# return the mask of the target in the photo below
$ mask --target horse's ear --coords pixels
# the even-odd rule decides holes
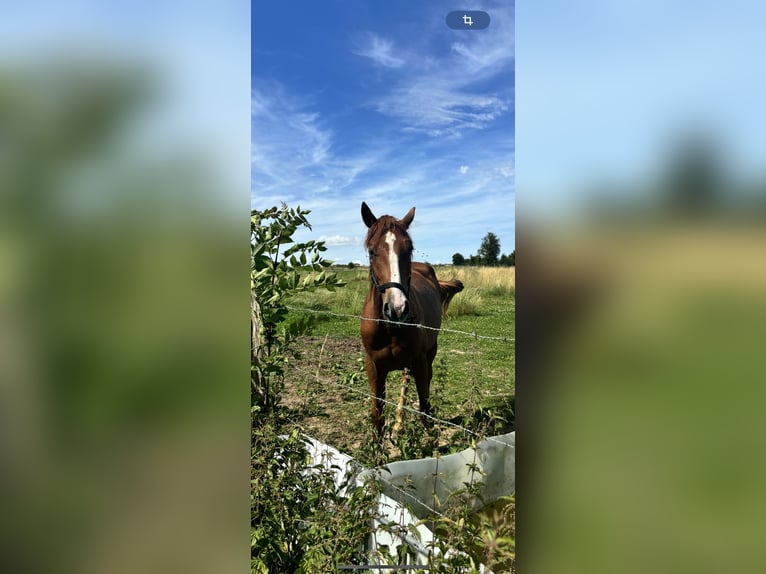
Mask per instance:
[[[413,220],[415,215],[415,207],[412,207],[406,215],[402,218],[401,222],[404,228],[407,229]]]
[[[368,228],[372,226],[377,220],[377,219],[371,211],[369,207],[367,206],[366,202],[362,202],[361,211],[362,218],[364,222]]]

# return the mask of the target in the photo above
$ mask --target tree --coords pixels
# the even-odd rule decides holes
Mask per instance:
[[[721,194],[725,187],[724,168],[719,148],[715,145],[715,141],[703,133],[691,133],[685,135],[676,148],[665,171],[661,189],[665,193],[666,199],[671,209],[688,213],[697,213],[714,212],[717,204],[721,201]]]
[[[499,264],[501,266],[515,266],[515,250],[510,254],[504,254],[500,257]]]
[[[455,253],[452,257],[452,259],[453,265],[457,266],[461,266],[466,264],[466,260],[464,256],[460,253]]]
[[[478,254],[482,264],[493,266],[498,264],[498,258],[500,254],[500,241],[494,233],[490,232],[483,238]]]

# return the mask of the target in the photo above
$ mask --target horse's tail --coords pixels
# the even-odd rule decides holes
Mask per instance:
[[[438,281],[440,290],[442,309],[442,313],[444,316],[453,297],[464,289],[463,283],[458,278],[445,281]]]

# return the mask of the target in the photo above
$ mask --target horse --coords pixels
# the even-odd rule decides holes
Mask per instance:
[[[413,243],[407,231],[415,216],[415,206],[400,220],[387,214],[377,218],[364,201],[361,206],[362,219],[368,229],[365,244],[369,257],[369,289],[363,306],[360,333],[366,356],[366,370],[372,397],[372,418],[380,440],[384,424],[382,413],[385,396],[385,382],[389,371],[408,369],[415,381],[419,400],[419,407],[424,425],[431,408],[429,400],[432,366],[437,350],[437,339],[442,318],[453,296],[465,288],[460,280],[439,281],[432,266],[426,263],[412,261]]]

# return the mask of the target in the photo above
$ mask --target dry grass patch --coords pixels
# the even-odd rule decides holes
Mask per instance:
[[[462,281],[465,287],[464,291],[453,299],[448,312],[448,316],[477,315],[485,306],[485,299],[513,295],[515,291],[515,267],[481,267],[445,265],[436,267],[437,276],[442,279],[456,278]]]
[[[436,267],[437,275],[441,278],[456,278],[461,280],[465,285],[476,288],[489,294],[504,294],[515,290],[515,278],[516,272],[515,267],[489,267],[459,266],[445,265]]]

